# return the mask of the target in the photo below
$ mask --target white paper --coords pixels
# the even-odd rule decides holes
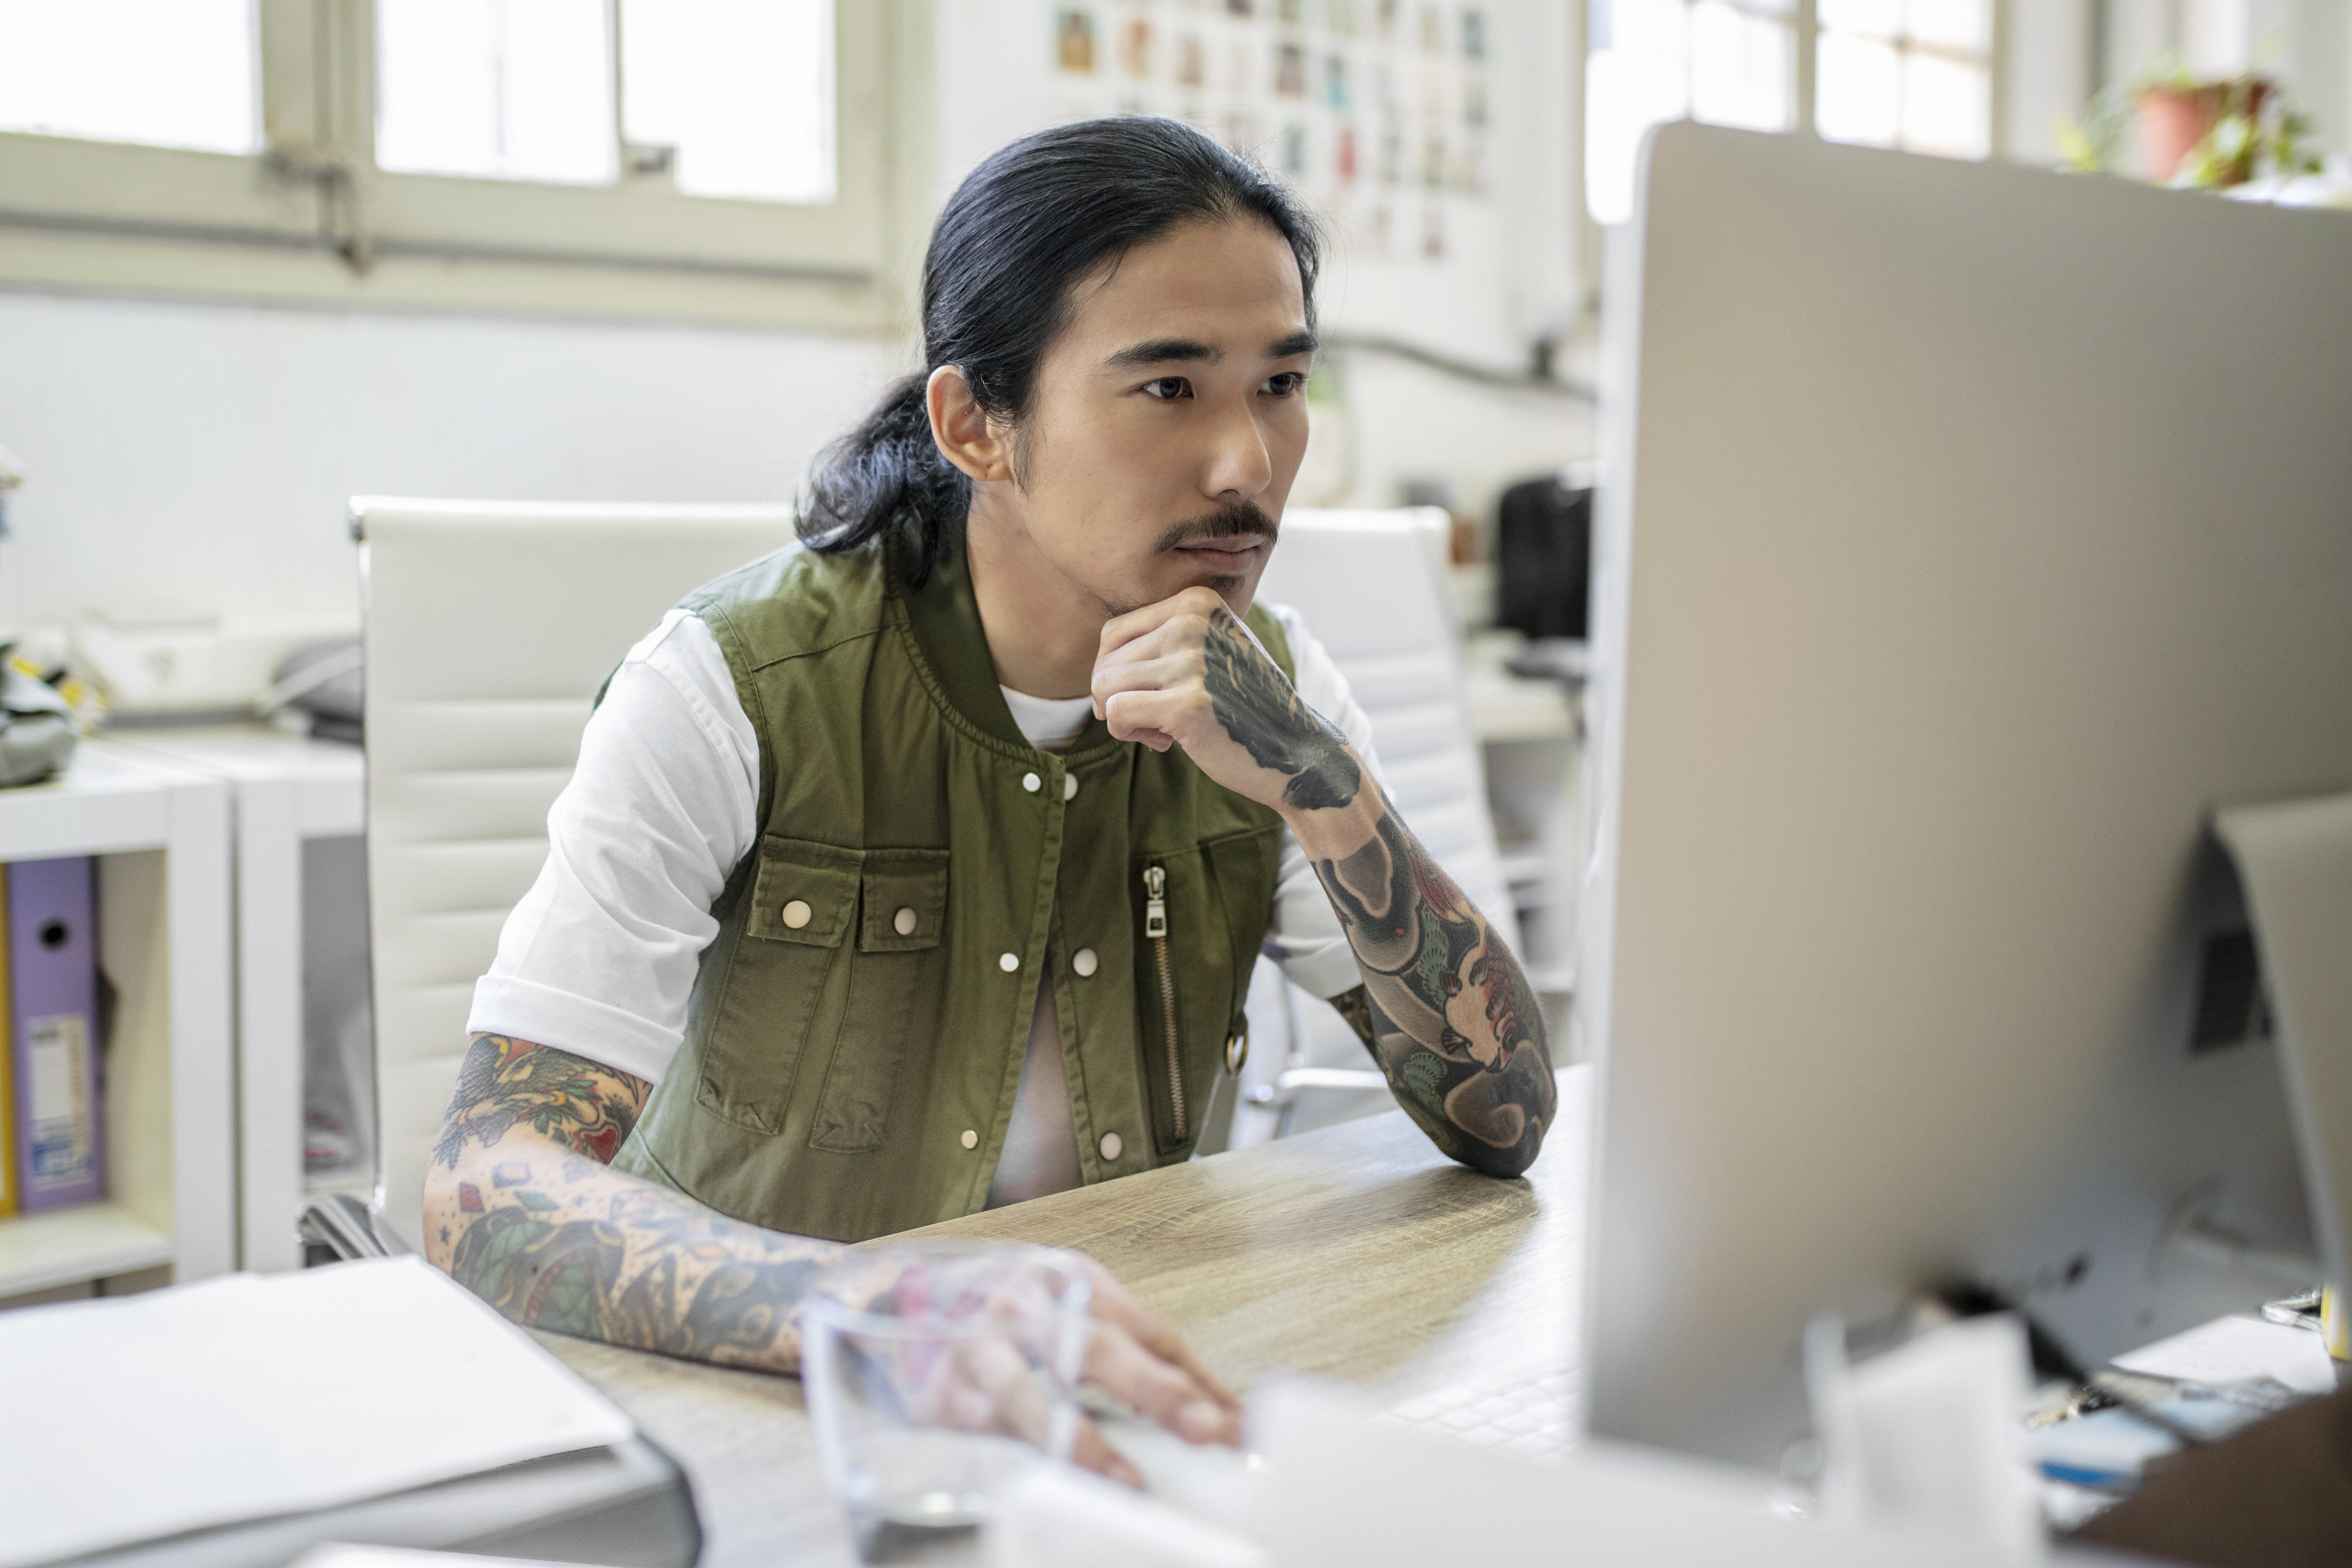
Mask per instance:
[[[2336,1386],[2336,1370],[2319,1334],[2309,1330],[2243,1316],[2227,1316],[2114,1359],[2114,1366],[2126,1371],[2178,1381],[2219,1386],[2267,1376],[2296,1392],[2315,1396],[2333,1392]]]
[[[236,1275],[165,1291],[0,1313],[0,1568],[9,1568],[196,1529],[348,1503],[502,1465],[627,1440],[635,1429],[625,1415],[471,1294],[417,1258],[344,1263],[276,1276]]]

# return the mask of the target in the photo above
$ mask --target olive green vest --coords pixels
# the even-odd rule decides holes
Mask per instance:
[[[1188,1158],[1229,1046],[1242,1037],[1247,981],[1272,915],[1281,838],[1278,815],[1212,782],[1181,753],[1115,741],[1098,719],[1058,756],[1028,746],[1004,704],[961,559],[943,559],[920,590],[905,590],[877,548],[830,556],[792,547],[724,576],[682,601],[715,633],[760,743],[761,835],[714,904],[719,932],[701,956],[683,1046],[614,1165],[671,1185],[727,1215],[790,1232],[850,1241],[959,1217],[982,1208],[1012,1113],[1042,968],[1051,947],[1063,1058],[1081,1169],[1088,1184]],[[1288,675],[1295,670],[1280,624],[1255,607],[1247,622]]]

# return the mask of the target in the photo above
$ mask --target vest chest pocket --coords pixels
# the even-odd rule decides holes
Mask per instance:
[[[804,1049],[828,1010],[824,1005],[858,908],[864,852],[770,834],[761,840],[742,940],[732,954],[720,1006],[721,1017],[704,1061],[697,1098],[704,1106],[732,1123],[766,1134],[781,1132]]]
[[[947,909],[950,852],[942,849],[879,849],[866,851],[862,870],[857,948],[851,959],[846,998],[811,1126],[810,1146],[828,1153],[859,1154],[880,1148],[914,1020],[938,1017]]]

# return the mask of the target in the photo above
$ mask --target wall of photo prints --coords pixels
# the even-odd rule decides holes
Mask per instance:
[[[1525,166],[1544,123],[1540,73],[1527,68],[1527,16],[1548,0],[971,0],[942,9],[941,65],[950,83],[942,163],[950,182],[995,145],[1045,124],[1103,114],[1148,113],[1184,117],[1282,174],[1315,202],[1338,241],[1326,313],[1358,330],[1404,333],[1482,359],[1516,363],[1544,314],[1573,302],[1566,200],[1516,212],[1497,195]]]

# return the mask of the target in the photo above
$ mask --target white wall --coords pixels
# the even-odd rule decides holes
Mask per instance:
[[[17,452],[29,476],[9,507],[13,537],[0,544],[0,627],[18,627],[89,608],[355,612],[355,559],[342,516],[353,493],[544,499],[770,501],[789,500],[813,453],[858,414],[898,364],[895,344],[761,331],[323,312],[0,292],[0,443]]]

